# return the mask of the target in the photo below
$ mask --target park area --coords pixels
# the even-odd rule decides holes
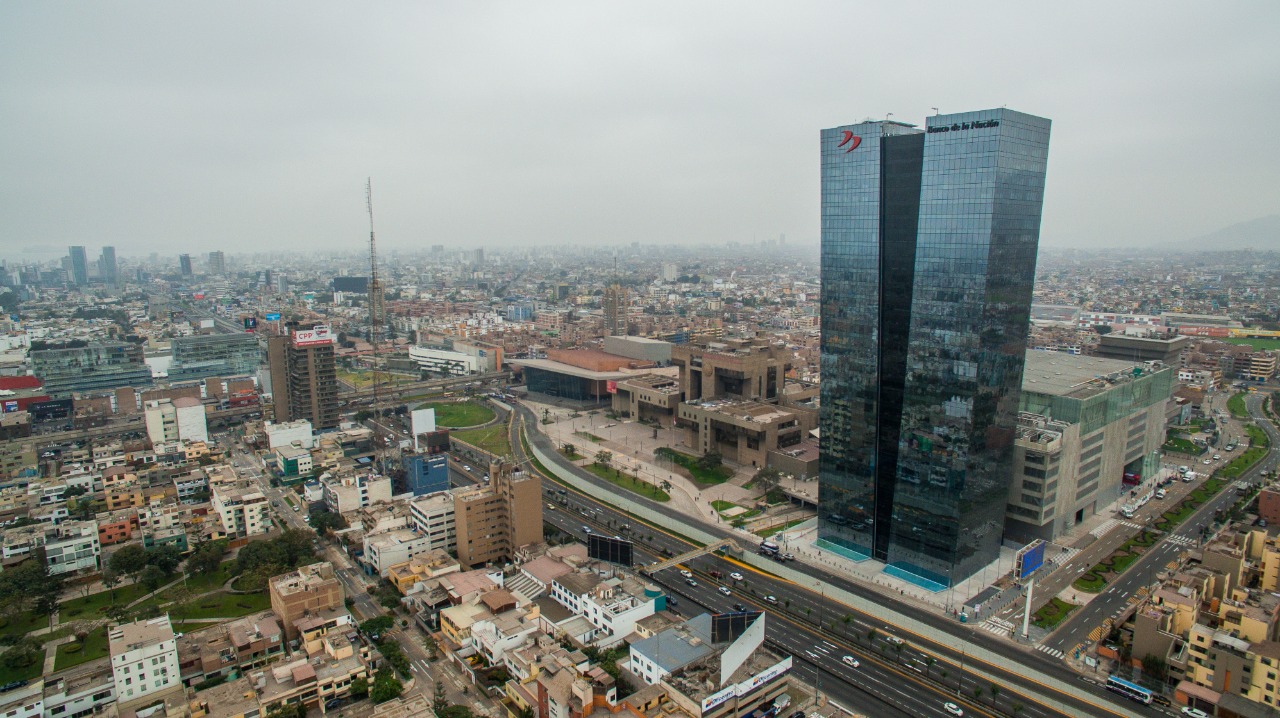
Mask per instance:
[[[512,454],[508,433],[508,428],[505,423],[478,429],[455,431],[450,434],[453,439],[478,447],[497,456],[508,456]]]
[[[436,426],[448,428],[464,428],[478,426],[492,421],[496,415],[492,409],[482,404],[472,401],[463,401],[459,402],[431,402],[420,405],[415,409],[435,409]]]

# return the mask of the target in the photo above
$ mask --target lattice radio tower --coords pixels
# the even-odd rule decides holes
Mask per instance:
[[[378,273],[378,268],[372,199],[371,178],[367,178],[366,187],[366,202],[370,225],[369,248],[370,261],[369,302],[369,340],[373,348],[372,410],[375,427],[380,427],[380,421],[384,419],[380,414],[380,339],[385,318],[385,308],[382,288]],[[375,430],[375,460],[381,473],[385,475],[385,437],[381,431]]]

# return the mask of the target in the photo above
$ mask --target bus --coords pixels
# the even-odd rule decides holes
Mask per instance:
[[[759,545],[759,554],[767,556],[777,556],[779,549],[778,543],[766,540]]]
[[[1110,676],[1106,684],[1107,689],[1125,696],[1141,703],[1149,705],[1153,699],[1153,693],[1149,690],[1130,682],[1115,676]]]

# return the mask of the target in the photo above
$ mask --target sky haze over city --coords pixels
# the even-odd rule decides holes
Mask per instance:
[[[1213,6],[1181,2],[1041,6],[1013,3],[602,4],[540,3],[7,3],[0,7],[0,163],[0,257],[53,259],[71,244],[115,245],[121,254],[360,248],[367,238],[363,183],[372,176],[380,246],[393,249],[631,243],[694,244],[777,239],[816,245],[819,235],[818,130],[885,116],[923,126],[927,115],[1005,106],[1053,120],[1041,245],[1092,248],[1179,242],[1276,212],[1280,134],[1270,126],[1280,110],[1280,3],[1244,2]]]

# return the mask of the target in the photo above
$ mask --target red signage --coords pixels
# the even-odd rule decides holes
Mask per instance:
[[[848,144],[849,146],[845,153],[851,152],[859,146],[862,140],[860,136],[855,135],[850,131],[846,130],[843,131],[844,137],[838,145],[838,147],[842,147]]]
[[[302,347],[334,343],[335,337],[331,334],[329,326],[320,325],[315,327],[311,330],[298,330],[293,333],[293,345],[296,347]]]
[[[608,380],[606,384],[608,393],[613,394],[617,394],[617,381],[612,380]]]

